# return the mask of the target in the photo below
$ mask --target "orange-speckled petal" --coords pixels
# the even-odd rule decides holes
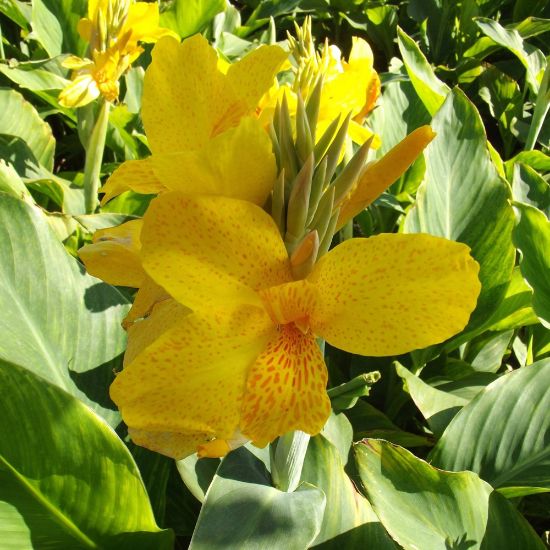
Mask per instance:
[[[133,220],[115,227],[98,230],[94,235],[92,244],[86,245],[79,250],[79,255],[89,273],[113,285],[136,287],[140,287],[146,276],[141,264],[140,253],[141,246],[140,239],[140,234],[142,226],[142,220]]]
[[[137,429],[129,428],[128,432],[130,436],[135,444],[146,448],[177,460],[182,459],[196,452],[199,447],[208,441],[208,435],[205,433],[199,433],[195,432],[189,433],[165,432],[156,432]]]
[[[186,316],[162,334],[119,373],[110,389],[111,396],[121,411],[123,419],[130,428],[154,432],[207,434],[211,438],[230,439],[237,430],[240,423],[242,400],[245,389],[246,378],[251,366],[264,349],[275,330],[274,325],[262,308],[244,307],[230,312],[217,311],[206,315],[192,314]]]
[[[146,274],[144,279],[137,292],[130,310],[121,325],[126,329],[138,320],[148,316],[155,305],[168,299],[170,295],[150,277]]]
[[[235,124],[244,113],[244,109],[237,106],[239,102],[224,76],[217,68],[217,56],[214,49],[202,35],[197,34],[180,43],[171,37],[161,38],[157,43],[152,54],[153,59],[145,74],[142,108],[142,118],[151,149],[154,154],[201,149],[225,124],[220,121],[229,116]]]
[[[415,130],[379,160],[369,165],[363,172],[352,190],[342,203],[338,223],[339,228],[373,202],[380,194],[403,174],[422,152],[436,135],[427,124]]]
[[[124,192],[130,190],[143,194],[157,194],[167,189],[156,176],[153,171],[152,167],[151,157],[146,159],[126,161],[118,167],[108,179],[104,186],[99,191],[105,194],[101,201],[102,205]]]
[[[312,334],[304,335],[294,324],[283,325],[269,342],[266,349],[254,364],[248,376],[242,416],[241,430],[244,435],[252,440],[255,445],[262,447],[278,436],[292,430],[301,430],[312,435],[317,434],[323,427],[330,413],[330,402],[326,392],[327,372],[322,354]]]
[[[441,342],[463,329],[476,305],[480,289],[478,277],[479,265],[470,255],[470,248],[464,244],[425,234],[383,234],[367,239],[351,239],[335,247],[317,263],[308,279],[324,298],[317,301],[315,310],[310,317],[311,327],[316,334],[323,337],[332,345],[353,353],[375,356],[386,356],[400,354]]]
[[[172,299],[166,299],[152,306],[151,314],[147,317],[128,326],[128,342],[126,351],[124,357],[124,367],[129,364],[143,351],[169,329],[183,321],[186,316],[190,313],[189,309]]]
[[[276,163],[270,139],[257,120],[246,116],[237,127],[229,129],[215,137],[200,151],[189,151],[159,155],[155,155],[151,158],[156,176],[168,188],[188,194],[218,195],[246,200],[262,206],[272,189],[276,176]]]
[[[215,310],[240,303],[256,304],[261,307],[261,300],[255,291],[291,281],[288,256],[278,230],[272,218],[263,210],[252,203],[223,197],[189,196],[174,192],[162,195],[152,202],[144,218],[142,258],[144,267],[151,278],[180,302],[194,310],[201,309]]]
[[[276,324],[285,324],[298,321],[301,326],[307,325],[311,313],[314,309],[315,303],[319,298],[316,287],[305,280],[299,280],[265,289],[259,293],[263,301],[267,312]]]
[[[248,54],[243,58],[229,67],[227,71],[227,78],[229,83],[234,91],[236,96],[244,100],[247,107],[250,112],[254,111],[263,95],[268,91],[273,84],[276,75],[289,55],[283,49],[275,45],[263,45]]]

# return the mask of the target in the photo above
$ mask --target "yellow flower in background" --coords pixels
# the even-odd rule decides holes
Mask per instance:
[[[119,88],[119,80],[123,74],[142,52],[139,42],[153,42],[165,34],[174,34],[167,29],[160,28],[158,5],[154,3],[139,2],[133,3],[129,0],[90,0],[88,4],[88,17],[80,20],[78,30],[83,39],[89,42],[89,58],[80,58],[72,55],[63,62],[64,66],[73,70],[72,82],[62,91],[59,97],[60,104],[67,107],[80,107],[89,103],[101,95],[108,101],[112,102],[118,98]]]
[[[316,136],[318,140],[330,124],[339,116],[351,115],[348,134],[355,143],[362,144],[373,136],[372,147],[378,148],[380,139],[368,128],[362,125],[365,117],[374,107],[380,92],[380,80],[373,66],[373,53],[367,42],[357,37],[352,37],[352,46],[348,60],[344,60],[338,47],[325,43],[320,53],[316,51],[311,32],[311,20],[307,17],[302,28],[296,27],[297,38],[289,37],[291,54],[295,64],[294,70],[295,78],[293,83],[280,85],[276,82],[262,100],[260,106],[264,112],[261,118],[267,124],[273,115],[275,106],[285,95],[292,115],[296,112],[298,92],[305,102],[311,95],[319,78],[323,77],[323,86],[320,99]]]
[[[198,450],[202,456],[221,456],[247,439],[262,447],[279,435],[297,429],[313,434],[321,431],[331,407],[326,393],[327,371],[316,341],[316,335],[344,351],[372,356],[388,356],[439,343],[462,330],[474,308],[480,288],[477,275],[479,268],[466,245],[427,235],[384,234],[366,239],[349,239],[325,254],[305,279],[294,281],[285,245],[272,218],[255,204],[230,198],[206,196],[188,196],[174,191],[155,198],[143,220],[141,258],[146,273],[171,296],[155,306],[150,316],[129,329],[129,346],[124,368],[111,387],[111,396],[119,407],[136,443],[178,459]]]
[[[263,204],[271,191],[276,175],[276,166],[270,139],[256,118],[255,113],[259,100],[271,85],[287,54],[278,46],[261,46],[230,66],[225,73],[219,70],[217,52],[202,35],[196,35],[180,43],[169,37],[161,39],[153,49],[152,62],[146,71],[142,104],[142,117],[152,156],[143,160],[124,162],[111,176],[102,190],[105,194],[103,203],[129,189],[142,193],[157,193],[168,190],[179,190],[188,193],[218,194],[240,198]]]

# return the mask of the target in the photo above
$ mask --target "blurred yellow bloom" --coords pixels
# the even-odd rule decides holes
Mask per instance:
[[[154,42],[163,35],[172,34],[170,30],[159,28],[159,13],[157,4],[142,2],[133,3],[129,0],[91,0],[88,4],[88,17],[80,20],[78,30],[83,39],[89,42],[90,58],[69,57],[62,65],[73,70],[72,82],[62,91],[59,97],[60,104],[69,107],[80,107],[89,103],[101,95],[108,101],[114,101],[118,98],[120,77],[143,51],[137,42]]]
[[[111,387],[111,396],[119,407],[136,443],[178,459],[198,450],[201,456],[221,456],[247,439],[262,447],[279,435],[297,429],[313,434],[320,432],[331,410],[326,392],[327,370],[316,342],[316,335],[344,351],[372,356],[389,356],[438,343],[462,330],[474,308],[480,288],[477,263],[470,256],[468,246],[428,235],[384,234],[369,238],[347,240],[323,256],[306,278],[294,281],[287,252],[275,223],[265,211],[249,202],[223,197],[189,196],[174,191],[155,198],[144,218],[141,255],[145,272],[171,296],[155,306],[150,317],[130,327],[126,365]]]

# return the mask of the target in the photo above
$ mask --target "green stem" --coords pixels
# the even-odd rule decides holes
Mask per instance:
[[[100,183],[100,176],[109,117],[110,103],[102,99],[100,104],[99,111],[93,130],[86,148],[86,157],[83,182],[85,202],[85,209],[87,214],[94,213],[98,205],[98,191]]]
[[[535,105],[535,107],[524,150],[529,151],[534,149],[538,136],[541,130],[547,113],[550,106],[550,61],[547,61],[547,65],[543,76]]]

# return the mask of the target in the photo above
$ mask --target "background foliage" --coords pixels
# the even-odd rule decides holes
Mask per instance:
[[[396,231],[429,233],[468,243],[481,267],[482,295],[466,330],[444,343],[399,357],[367,358],[326,348],[334,413],[321,434],[311,439],[298,489],[281,492],[271,474],[276,452],[245,447],[220,460],[189,458],[177,463],[131,444],[107,391],[126,346],[120,323],[132,300],[129,289],[113,288],[89,276],[73,256],[95,231],[142,215],[151,197],[126,192],[93,214],[85,214],[82,184],[86,136],[77,134],[77,121],[90,115],[93,105],[76,111],[62,107],[56,98],[70,76],[60,63],[68,53],[83,55],[86,47],[76,32],[76,23],[86,10],[85,0],[0,0],[0,306],[0,378],[3,398],[0,403],[0,536],[4,548],[195,548],[321,548],[538,549],[548,547],[550,527],[550,193],[550,148],[548,43],[550,27],[550,4],[544,0],[410,0],[406,1],[324,0],[177,0],[161,2],[161,23],[184,37],[202,31],[230,61],[259,44],[279,41],[309,14],[318,44],[327,39],[349,53],[352,35],[365,37],[373,47],[376,68],[382,78],[382,98],[368,121],[383,141],[375,159],[419,126],[430,123],[438,135],[422,157],[372,205],[358,216],[353,229],[358,237]],[[102,175],[107,176],[122,161],[146,157],[148,149],[139,113],[144,70],[150,61],[149,50],[123,77],[121,99],[110,114]]]

